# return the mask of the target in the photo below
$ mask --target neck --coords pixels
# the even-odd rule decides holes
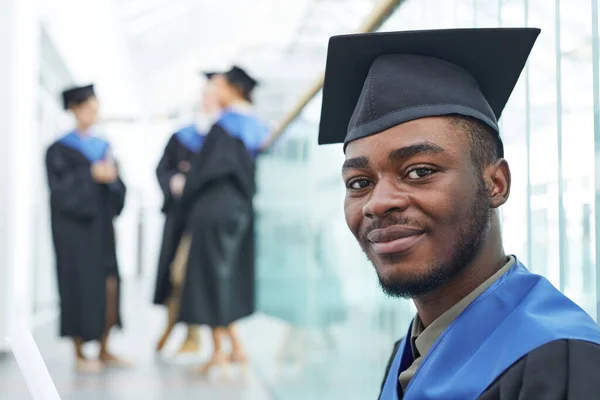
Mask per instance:
[[[424,326],[427,327],[449,309],[473,291],[493,275],[505,265],[507,261],[506,255],[503,249],[499,224],[494,217],[487,241],[477,257],[456,276],[452,280],[435,290],[413,299],[415,305],[419,316]]]
[[[91,127],[91,125],[87,124],[83,124],[78,122],[77,124],[76,131],[79,135],[86,136],[87,136]]]
[[[252,108],[252,104],[245,99],[243,98],[235,98],[228,102],[228,103],[225,108],[241,108],[250,109]]]

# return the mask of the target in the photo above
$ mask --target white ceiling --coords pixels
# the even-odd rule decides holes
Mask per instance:
[[[376,4],[376,0],[112,0],[122,22],[126,45],[148,110],[154,114],[170,114],[192,107],[198,97],[201,80],[197,71],[229,68],[232,63],[237,63],[259,78],[262,83],[257,91],[256,102],[260,112],[269,119],[278,119],[286,112],[323,67],[328,38],[334,34],[354,32],[360,23]]]

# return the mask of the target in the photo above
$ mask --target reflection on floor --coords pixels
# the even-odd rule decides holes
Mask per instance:
[[[292,329],[281,321],[259,314],[241,323],[240,330],[252,362],[245,374],[235,370],[229,371],[229,378],[213,377],[203,379],[190,374],[190,368],[206,359],[211,350],[209,332],[203,331],[203,350],[194,364],[175,363],[167,358],[157,359],[153,350],[160,333],[165,316],[164,311],[149,304],[151,289],[148,284],[132,283],[126,285],[124,292],[124,331],[115,335],[113,351],[135,360],[136,368],[129,371],[108,371],[99,376],[80,376],[73,371],[72,350],[69,342],[57,338],[56,322],[44,325],[34,331],[35,338],[63,400],[182,399],[289,400],[328,400],[332,399],[359,400],[376,398],[385,365],[398,330],[404,330],[412,311],[395,302],[392,307],[373,309],[348,309],[345,320],[330,328]],[[25,399],[30,398],[19,371],[11,356],[0,360],[0,400]],[[178,346],[183,333],[180,329],[167,345],[166,353],[174,351]]]
[[[252,367],[248,368],[245,372],[233,369],[228,371],[228,377],[223,375],[200,378],[191,374],[191,367],[196,364],[180,365],[155,357],[153,350],[160,331],[164,316],[160,309],[150,306],[147,301],[150,292],[139,285],[131,284],[124,291],[124,331],[115,335],[114,342],[114,351],[134,360],[137,366],[133,369],[126,371],[119,370],[109,371],[97,376],[84,376],[76,374],[73,369],[72,348],[68,341],[58,339],[56,322],[45,324],[34,331],[34,336],[53,379],[61,396],[61,400],[123,400],[138,399],[151,400],[174,399],[209,399],[272,400],[269,390],[260,380]],[[11,355],[0,359],[0,400],[26,399],[30,398],[24,381]],[[263,324],[258,316],[246,322],[239,328],[248,343],[254,337],[261,337],[255,333]],[[203,332],[203,344],[206,344],[197,362],[203,361],[210,352],[208,332]],[[181,334],[169,342],[170,348],[177,347]],[[91,344],[88,350],[96,350]]]

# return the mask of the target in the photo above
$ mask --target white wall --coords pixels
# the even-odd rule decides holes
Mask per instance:
[[[0,83],[0,171],[0,183],[2,190],[0,203],[0,337],[8,335],[12,329],[21,324],[28,325],[30,318],[31,300],[30,269],[32,262],[30,240],[34,234],[33,213],[33,199],[35,195],[33,175],[30,171],[29,152],[37,131],[36,122],[37,82],[39,59],[39,25],[37,21],[35,5],[33,0],[2,0],[0,4]],[[4,346],[4,341],[0,340],[0,346]]]

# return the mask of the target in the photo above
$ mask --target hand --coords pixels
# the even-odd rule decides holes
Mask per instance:
[[[185,188],[186,179],[184,175],[182,174],[176,174],[174,175],[173,175],[170,181],[170,188],[171,192],[174,197],[179,197],[183,194],[184,186]]]
[[[184,174],[190,171],[191,166],[189,162],[187,161],[181,161],[178,165],[179,172]]]
[[[115,165],[111,162],[102,161],[93,164],[91,168],[91,174],[94,181],[98,183],[104,184],[108,184],[113,182],[118,179],[118,171]]]

